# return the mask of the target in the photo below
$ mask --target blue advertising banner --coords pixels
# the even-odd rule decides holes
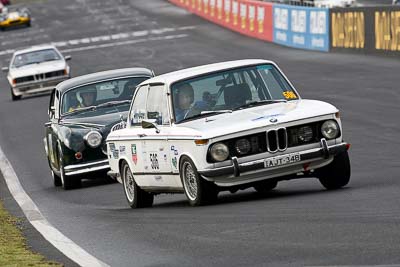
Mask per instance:
[[[329,51],[329,9],[320,8],[304,7],[283,5],[275,4],[273,7],[273,18],[274,32],[273,41],[279,44],[297,48],[324,51]]]

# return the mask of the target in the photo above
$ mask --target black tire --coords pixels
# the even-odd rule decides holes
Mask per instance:
[[[11,93],[11,97],[12,101],[20,100],[21,99],[21,95],[16,96],[13,91],[11,87],[10,89]]]
[[[81,186],[81,181],[80,177],[76,176],[67,176],[65,175],[64,164],[63,154],[60,148],[58,149],[59,165],[59,169],[60,175],[61,185],[64,190],[68,190],[78,188]]]
[[[343,153],[336,155],[333,161],[328,165],[315,171],[316,176],[318,177],[320,182],[325,188],[329,190],[333,190],[338,189],[343,187],[349,183],[351,174],[351,170],[349,157],[347,151],[343,152]]]
[[[258,184],[254,186],[254,188],[257,192],[257,193],[261,194],[265,194],[269,192],[275,188],[277,188],[276,187],[278,183],[277,181],[263,181],[265,182],[258,183]]]
[[[180,163],[180,173],[181,179],[184,189],[185,194],[191,206],[199,206],[214,203],[217,199],[218,193],[218,189],[216,185],[203,179],[198,173],[196,167],[191,159],[185,156],[183,156]]]
[[[56,174],[53,170],[51,170],[51,174],[53,179],[53,183],[55,187],[63,186],[62,185],[61,177]]]
[[[27,27],[31,27],[31,22],[29,21],[26,25]]]
[[[128,164],[124,161],[121,167],[121,177],[123,184],[124,192],[129,205],[132,208],[139,208],[152,207],[154,199],[154,195],[143,190],[137,185]]]

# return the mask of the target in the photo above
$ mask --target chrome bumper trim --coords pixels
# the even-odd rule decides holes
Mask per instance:
[[[65,175],[68,176],[83,174],[87,173],[92,172],[109,169],[110,167],[108,161],[108,159],[104,160],[97,161],[81,164],[69,165],[64,167]]]
[[[347,143],[344,142],[336,145],[328,146],[325,139],[321,139],[320,143],[322,147],[303,151],[299,151],[301,161],[288,165],[283,166],[279,166],[272,168],[268,169],[264,167],[264,162],[269,159],[275,157],[275,156],[252,161],[243,163],[238,163],[236,157],[232,158],[232,165],[229,166],[211,169],[199,170],[197,171],[203,176],[209,178],[215,178],[232,175],[238,177],[247,172],[262,170],[266,172],[270,170],[274,170],[288,166],[299,164],[312,160],[321,159],[328,159],[332,155],[336,155],[343,152],[347,149]]]

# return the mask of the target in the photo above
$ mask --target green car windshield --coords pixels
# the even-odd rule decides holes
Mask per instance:
[[[298,95],[283,76],[273,64],[261,64],[263,65],[249,66],[223,71],[177,82],[171,86],[172,98],[175,120],[178,123],[188,119],[192,119],[204,116],[218,114],[224,112],[231,112],[237,110],[270,103],[279,102],[284,102],[298,99]]]
[[[129,104],[131,101],[137,85],[149,77],[131,77],[129,78],[117,79],[98,82],[74,88],[63,94],[61,108],[61,114],[73,114],[90,109],[94,109],[102,107],[107,107],[124,104]]]

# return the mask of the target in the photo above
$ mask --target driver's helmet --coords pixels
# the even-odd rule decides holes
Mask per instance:
[[[82,102],[83,104],[83,95],[86,94],[92,94],[94,95],[94,99],[98,98],[97,97],[97,91],[95,87],[88,87],[84,88],[80,90],[79,89],[77,93],[76,96],[77,94],[77,98],[81,104]]]

